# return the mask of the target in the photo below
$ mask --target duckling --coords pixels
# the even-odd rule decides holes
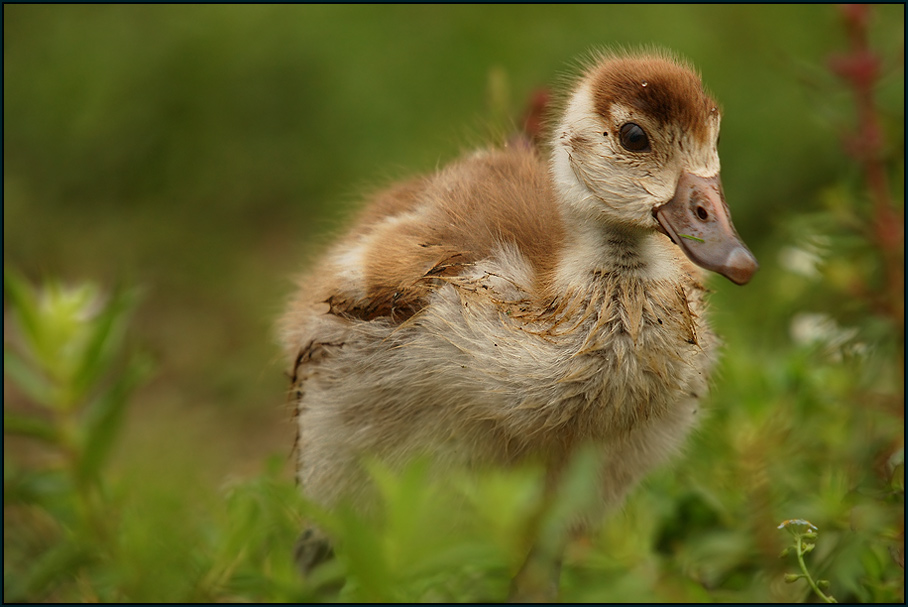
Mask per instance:
[[[440,470],[543,462],[553,478],[579,448],[593,444],[603,458],[597,482],[603,509],[616,506],[645,473],[677,451],[694,425],[717,353],[717,339],[706,322],[704,268],[743,286],[759,266],[736,232],[722,190],[717,146],[721,113],[691,66],[666,52],[599,55],[580,75],[551,119],[546,148],[520,143],[476,151],[431,174],[397,184],[371,197],[354,226],[303,279],[279,325],[288,358],[298,424],[297,477],[306,497],[330,509],[345,500],[367,509],[374,499],[362,458],[377,458],[394,467],[428,453]],[[538,556],[532,554],[514,582],[512,599],[540,598]],[[326,554],[324,535],[310,528],[299,548],[304,567]]]

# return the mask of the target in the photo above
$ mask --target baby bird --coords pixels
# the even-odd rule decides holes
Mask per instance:
[[[372,490],[362,460],[375,457],[394,467],[429,453],[438,469],[510,466],[527,461],[542,462],[553,479],[579,448],[595,444],[603,463],[597,480],[603,508],[614,507],[643,475],[677,450],[695,423],[718,343],[705,318],[703,267],[744,285],[759,267],[733,227],[720,182],[717,146],[721,113],[690,66],[664,52],[600,56],[582,73],[551,120],[545,152],[521,143],[475,152],[428,176],[399,183],[371,198],[356,224],[307,275],[281,321],[281,336],[289,359],[298,425],[298,479],[306,497],[329,508],[346,499],[368,510]],[[514,582],[513,598],[538,598],[532,555]],[[310,529],[299,546],[304,568],[327,549],[318,530]]]

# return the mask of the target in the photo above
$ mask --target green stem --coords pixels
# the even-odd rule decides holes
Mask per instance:
[[[836,599],[830,596],[825,595],[813,579],[808,571],[806,564],[803,557],[804,556],[802,538],[800,534],[796,534],[796,553],[799,564],[804,577],[806,579],[813,590],[819,597],[827,603],[837,603]]]
[[[100,492],[101,488],[97,479],[89,478],[84,478],[80,471],[82,461],[85,456],[85,450],[78,437],[79,429],[79,420],[77,407],[72,407],[65,409],[58,409],[56,420],[56,424],[60,441],[59,447],[64,456],[68,473],[72,482],[75,495],[75,506],[85,527],[92,535],[100,540],[108,539],[109,520],[106,518]]]

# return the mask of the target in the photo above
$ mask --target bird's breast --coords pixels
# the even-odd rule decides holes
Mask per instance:
[[[562,446],[581,440],[600,440],[625,436],[643,423],[666,415],[679,401],[696,398],[704,392],[715,339],[703,321],[699,295],[692,286],[668,281],[644,281],[611,274],[591,273],[587,285],[548,301],[536,301],[500,274],[476,272],[454,279],[436,293],[427,309],[415,319],[424,362],[431,358],[441,363],[440,377],[446,377],[452,393],[461,392],[464,402],[457,408],[461,417],[493,426],[508,439],[509,449],[533,449],[550,442]],[[439,354],[428,355],[434,344]]]

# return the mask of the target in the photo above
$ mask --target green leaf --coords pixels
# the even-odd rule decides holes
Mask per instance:
[[[46,599],[55,588],[63,582],[71,579],[79,568],[91,562],[93,557],[90,549],[80,543],[71,541],[63,541],[42,554],[31,567],[17,591],[22,592],[20,596],[4,596],[5,601],[16,602],[38,602]]]
[[[53,402],[52,387],[46,379],[30,365],[23,360],[18,354],[8,348],[4,348],[4,373],[10,377],[13,381],[34,403],[47,408],[52,408]]]
[[[389,570],[388,556],[382,541],[382,531],[352,510],[341,509],[338,518],[342,522],[343,538],[338,544],[337,557],[345,565],[349,576],[346,591],[353,595],[349,598],[356,601],[377,602],[392,602],[397,600],[396,584]]]
[[[678,234],[679,237],[699,242],[703,243],[706,240],[690,235],[682,234]]]
[[[74,391],[80,397],[107,371],[112,357],[117,351],[122,343],[128,316],[137,303],[138,296],[136,290],[122,291],[118,290],[104,309],[94,321],[94,327],[73,380]]]
[[[36,417],[27,416],[11,412],[4,412],[4,433],[13,434],[32,438],[54,444],[59,442],[59,435],[56,429],[51,423]]]
[[[34,349],[41,341],[42,335],[40,318],[38,312],[39,303],[34,291],[16,271],[6,266],[4,270],[4,287],[10,304],[22,329],[30,349]]]
[[[150,375],[152,364],[149,358],[138,355],[116,380],[113,385],[89,405],[86,415],[83,439],[84,455],[79,467],[79,478],[87,479],[96,477],[104,463],[120,426],[129,394]]]
[[[67,475],[62,470],[44,470],[18,469],[4,465],[4,488],[3,495],[4,505],[39,505],[49,513],[63,526],[74,517],[68,515],[73,513],[74,505],[71,499],[72,485]]]

